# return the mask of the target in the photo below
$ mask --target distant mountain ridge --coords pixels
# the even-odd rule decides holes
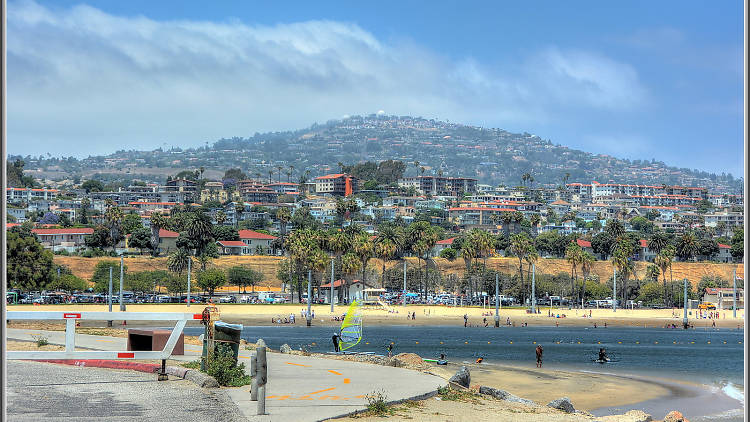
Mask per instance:
[[[297,181],[302,174],[311,177],[339,170],[341,164],[347,165],[365,161],[403,160],[407,165],[407,176],[417,174],[473,177],[486,184],[553,186],[574,182],[588,183],[592,181],[658,185],[664,184],[707,187],[716,192],[741,193],[743,186],[742,179],[726,174],[719,175],[703,171],[668,166],[660,161],[618,159],[609,155],[593,154],[559,145],[527,133],[518,134],[499,129],[478,127],[408,116],[369,115],[348,117],[292,131],[259,133],[247,138],[238,137],[217,140],[213,145],[198,148],[143,151],[118,151],[113,154],[82,159],[64,158],[25,157],[28,167],[86,176],[94,172],[102,178],[136,178],[153,173],[142,168],[214,169],[216,173],[238,166],[250,177],[255,177]],[[521,181],[524,174],[532,178]]]

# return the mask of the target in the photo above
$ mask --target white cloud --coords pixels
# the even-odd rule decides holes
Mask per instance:
[[[594,53],[550,48],[495,70],[469,57],[453,60],[415,44],[383,42],[354,23],[313,21],[267,26],[238,22],[158,21],[143,17],[118,17],[88,6],[52,10],[30,1],[9,3],[8,25],[9,149],[11,153],[51,152],[68,155],[106,152],[122,148],[152,148],[163,144],[196,145],[225,136],[246,136],[258,131],[292,129],[350,113],[371,113],[382,109],[394,114],[409,114],[502,126],[523,127],[539,121],[561,119],[569,108],[629,110],[644,104],[648,96],[633,67]]]

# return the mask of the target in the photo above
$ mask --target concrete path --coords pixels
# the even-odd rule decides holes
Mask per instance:
[[[435,376],[405,369],[345,361],[274,353],[268,353],[268,378],[266,408],[267,415],[257,416],[257,403],[250,401],[250,386],[224,389],[246,418],[253,421],[319,421],[366,409],[367,404],[366,395],[376,392],[382,392],[388,401],[393,401],[424,397],[434,393],[438,387],[446,385],[445,380]],[[85,348],[104,350],[125,350],[126,339],[109,337],[76,334],[76,345]],[[24,329],[7,329],[8,339],[33,340],[32,335],[44,334],[52,344],[64,344],[64,332],[28,330]],[[198,359],[201,347],[185,344],[185,356],[173,356],[172,359],[192,361]],[[251,352],[240,350],[240,361],[245,361],[248,372]]]

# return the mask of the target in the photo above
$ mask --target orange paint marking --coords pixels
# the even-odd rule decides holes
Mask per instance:
[[[311,365],[298,364],[296,363],[286,362],[286,364],[297,366],[304,367],[308,367]]]
[[[329,370],[328,372],[329,372],[336,375],[342,375],[342,374],[338,372],[333,370]]]
[[[313,400],[315,399],[309,396],[311,395],[305,395],[298,398],[294,398],[293,400]]]
[[[368,396],[364,395],[357,395],[359,396],[354,396],[354,398],[365,398]]]
[[[288,395],[283,395],[285,396],[280,396],[276,398],[279,400],[286,400],[290,398],[292,396]]]
[[[340,398],[340,396],[337,396],[326,395],[319,397],[318,401],[319,400],[323,400],[327,399],[334,400],[339,400]]]
[[[336,389],[336,387],[331,387],[331,388],[320,390],[310,393],[310,395],[312,395],[324,392],[329,391]]]
[[[348,384],[350,383],[350,379],[348,378],[346,378],[343,380],[344,384]]]

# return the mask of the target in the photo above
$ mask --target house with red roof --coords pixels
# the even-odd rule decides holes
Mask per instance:
[[[718,243],[719,252],[716,258],[719,262],[729,263],[730,262],[734,262],[734,259],[731,254],[731,246],[729,245]]]
[[[250,230],[240,230],[239,235],[240,241],[246,245],[248,249],[248,254],[263,255],[269,255],[274,254],[273,241],[277,239],[277,237],[271,235]]]
[[[582,250],[591,254],[594,255],[594,252],[590,241],[588,241],[581,239],[576,239],[576,242],[579,247],[581,247]]]
[[[159,235],[158,248],[160,253],[168,254],[170,252],[177,249],[176,241],[180,233],[164,229],[159,229]]]
[[[436,242],[431,251],[431,255],[437,257],[435,256],[439,256],[440,252],[445,249],[452,247],[453,243],[456,238],[452,236],[452,238],[441,240]]]
[[[250,252],[250,247],[241,240],[234,241],[224,240],[222,241],[217,241],[216,243],[219,249],[221,255],[248,255]]]
[[[36,228],[31,231],[38,239],[45,249],[49,249],[53,251],[66,250],[72,252],[79,248],[85,247],[85,237],[94,233],[94,228]]]
[[[635,259],[641,261],[653,262],[658,253],[648,248],[648,241],[645,239],[640,239],[638,243],[638,247],[637,247],[635,255]]]

